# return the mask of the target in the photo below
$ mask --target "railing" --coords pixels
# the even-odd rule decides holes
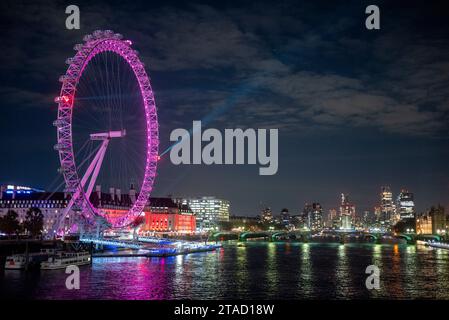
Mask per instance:
[[[144,246],[143,245],[135,243],[127,242],[128,241],[112,240],[99,239],[91,238],[80,238],[80,242],[88,243],[92,243],[104,245],[108,245],[120,247],[135,249],[140,249]]]
[[[175,242],[176,241],[172,241],[164,239],[153,237],[138,237],[137,240],[141,242],[153,243],[160,244],[171,244]]]

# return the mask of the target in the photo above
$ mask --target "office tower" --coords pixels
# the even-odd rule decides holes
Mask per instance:
[[[306,204],[303,211],[303,216],[305,220],[307,228],[308,228],[313,231],[321,231],[323,227],[323,213],[322,206],[318,203],[314,203],[310,204]]]
[[[261,221],[264,222],[271,222],[273,219],[273,217],[271,209],[268,207],[266,207],[262,210],[261,215]]]
[[[350,202],[349,199],[348,195],[342,193],[341,196],[340,215],[341,225],[340,229],[351,229],[352,227],[353,221],[355,220],[355,216],[356,212],[355,209],[355,205]]]
[[[399,195],[398,195],[396,208],[398,214],[400,218],[400,220],[410,220],[415,218],[414,205],[414,194],[405,189],[402,189]]]
[[[181,203],[189,206],[196,216],[197,228],[199,230],[209,230],[214,229],[218,227],[219,222],[225,222],[229,221],[229,209],[230,205],[229,201],[221,199],[214,197],[202,197],[198,198],[194,198],[182,199],[180,201]]]
[[[380,217],[379,221],[382,226],[388,227],[394,224],[395,220],[395,209],[393,201],[393,196],[389,186],[382,186],[381,188],[380,199]]]

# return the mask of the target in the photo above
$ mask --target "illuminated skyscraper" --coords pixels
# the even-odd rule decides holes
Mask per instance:
[[[336,209],[330,209],[328,214],[328,218],[327,221],[326,226],[330,228],[337,229],[338,227],[339,221]]]
[[[372,223],[372,220],[371,215],[369,211],[364,211],[363,216],[361,220],[361,227],[366,229],[370,227]]]
[[[382,186],[381,189],[380,198],[381,202],[380,206],[381,212],[379,221],[381,225],[386,226],[390,226],[393,224],[395,212],[394,208],[395,209],[393,201],[393,196],[389,186]]]
[[[183,204],[188,205],[195,214],[196,215],[197,227],[198,230],[209,230],[213,229],[217,227],[219,222],[229,221],[229,209],[230,205],[229,201],[215,198],[216,197],[202,197],[200,198],[179,199],[178,201]]]
[[[291,221],[291,217],[287,208],[285,208],[281,211],[279,219],[281,224],[285,227],[288,227],[290,225]]]
[[[268,207],[267,207],[263,209],[261,213],[261,221],[264,222],[271,222],[273,219],[273,217],[271,209]]]
[[[355,215],[356,213],[355,209],[355,205],[354,205],[350,203],[348,195],[342,193],[341,196],[340,215],[341,225],[341,229],[350,229],[352,228],[352,224],[355,219]]]
[[[415,218],[414,203],[414,194],[405,189],[402,189],[399,195],[398,194],[396,209],[397,207],[397,212],[400,218],[400,220],[408,220],[413,219]]]
[[[314,203],[310,204],[306,204],[303,211],[303,215],[305,219],[306,223],[306,225],[309,229],[314,231],[318,231],[322,230],[323,226],[323,219],[322,208],[320,204],[318,203]]]
[[[382,211],[381,207],[377,206],[375,207],[374,208],[374,215],[376,223],[380,221],[381,219],[381,209]]]

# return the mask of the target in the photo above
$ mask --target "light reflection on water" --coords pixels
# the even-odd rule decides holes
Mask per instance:
[[[310,244],[305,243],[300,246],[299,275],[298,287],[296,292],[303,292],[307,295],[312,295],[313,291],[313,283],[312,260],[310,254]]]
[[[244,285],[244,283],[247,283],[249,275],[248,274],[248,265],[247,250],[246,246],[241,246],[237,248],[236,255],[234,259],[236,259],[236,272],[234,273],[235,281],[230,281],[230,285],[228,290],[232,290],[238,294],[236,295],[247,295],[247,289]],[[228,272],[228,270],[225,271]],[[233,288],[231,288],[234,287],[234,291]]]
[[[230,244],[215,252],[196,253],[184,256],[161,258],[109,258],[95,259],[93,265],[80,267],[81,273],[81,290],[66,290],[65,281],[67,276],[63,270],[42,271],[28,274],[18,271],[0,271],[0,297],[50,299],[284,299],[351,299],[384,298],[388,299],[431,298],[449,299],[449,251],[406,245],[287,243],[266,243],[250,241],[240,246]],[[366,267],[372,263],[380,268],[380,290],[367,290],[365,286]]]
[[[352,291],[351,290],[351,277],[347,276],[351,274],[350,267],[348,263],[348,259],[347,255],[348,245],[340,244],[338,247],[338,261],[336,270],[335,270],[337,282],[336,284],[339,289],[336,293],[337,293],[337,297],[345,297],[352,298],[351,295]]]
[[[277,256],[276,251],[277,247],[275,243],[269,243],[267,250],[267,263],[266,272],[267,288],[267,292],[269,296],[275,296],[279,282],[279,276],[277,262]]]

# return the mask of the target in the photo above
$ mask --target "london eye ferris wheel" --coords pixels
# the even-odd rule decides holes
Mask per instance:
[[[59,152],[60,170],[64,178],[67,191],[73,196],[56,226],[60,229],[69,210],[79,212],[81,217],[89,224],[94,225],[97,218],[109,220],[110,226],[114,228],[125,227],[141,214],[152,190],[156,174],[158,155],[158,124],[155,100],[149,78],[139,57],[130,40],[124,40],[122,35],[109,30],[98,30],[84,37],[84,43],[73,46],[77,52],[74,57],[67,59],[68,69],[59,79],[62,84],[60,94],[55,100],[58,105],[58,116],[54,124],[57,129],[57,143],[54,148]],[[136,196],[131,200],[125,213],[118,219],[110,220],[102,209],[91,201],[91,195],[97,185],[107,189],[126,190],[131,183],[136,189]]]

